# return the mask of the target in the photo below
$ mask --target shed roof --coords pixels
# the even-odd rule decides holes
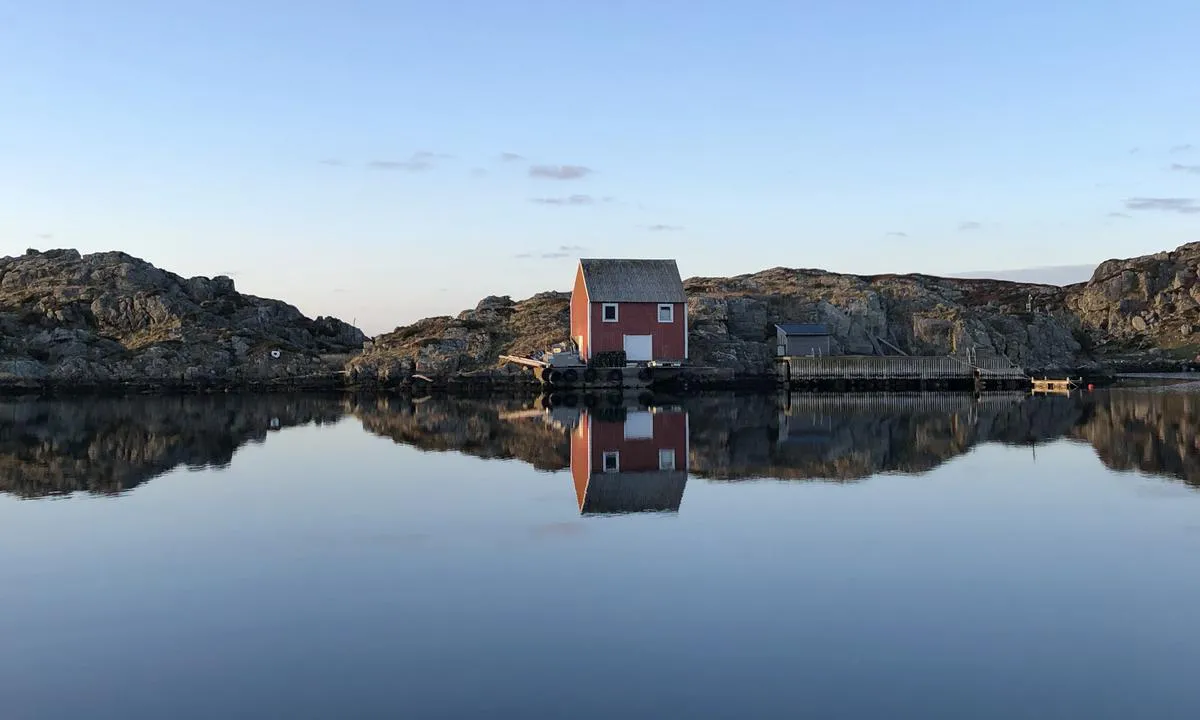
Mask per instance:
[[[613,473],[594,472],[590,476],[580,508],[582,514],[619,514],[643,512],[678,512],[688,477],[685,470],[661,471],[629,471]]]
[[[680,303],[687,302],[682,282],[675,260],[640,259],[581,259],[580,263],[590,302],[647,302]]]
[[[829,331],[825,325],[821,324],[792,323],[777,323],[776,327],[787,335],[794,336],[822,336],[829,335]]]

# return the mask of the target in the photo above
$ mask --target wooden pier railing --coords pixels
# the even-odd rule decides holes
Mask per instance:
[[[949,356],[914,357],[910,356],[834,356],[830,357],[788,357],[780,359],[787,369],[789,379],[837,380],[908,379],[932,380],[943,379],[962,379],[974,377],[970,366]]]
[[[971,359],[967,360],[953,356],[836,356],[818,357],[777,357],[779,379],[786,386],[845,382],[880,385],[917,385],[947,383],[958,384],[971,383],[990,388],[1005,385],[1015,385],[1029,382],[1024,371],[1004,358]]]

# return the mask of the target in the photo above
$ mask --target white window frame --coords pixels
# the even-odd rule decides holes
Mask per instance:
[[[675,471],[677,458],[675,449],[671,448],[662,448],[658,452],[659,471]]]
[[[674,324],[674,305],[672,304],[664,303],[657,306],[657,314],[658,322],[664,324]],[[668,317],[665,321],[662,314],[664,309],[668,311]]]
[[[602,471],[606,473],[616,473],[620,472],[620,453],[617,451],[602,452],[602,464],[601,462]],[[613,467],[609,468],[608,459],[612,457],[613,463]]]
[[[619,307],[618,303],[602,303],[602,321],[608,323],[615,323],[619,321]],[[607,310],[612,307],[613,312],[613,316],[611,320],[607,316]]]

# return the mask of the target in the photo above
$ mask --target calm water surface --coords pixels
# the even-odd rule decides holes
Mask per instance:
[[[522,402],[284,397],[0,402],[0,717],[10,720],[53,718],[748,718],[1200,718],[1200,625],[1194,603],[1200,592],[1200,394],[1116,391],[1069,398],[909,398],[715,397],[543,413]]]

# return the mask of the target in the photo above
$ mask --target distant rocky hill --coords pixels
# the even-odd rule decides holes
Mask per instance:
[[[777,268],[730,278],[691,278],[684,283],[689,298],[690,352],[693,362],[751,374],[768,371],[774,351],[773,323],[784,321],[821,322],[830,327],[836,352],[891,354],[896,347],[910,354],[949,354],[973,348],[981,356],[1004,357],[1029,370],[1058,370],[1126,360],[1138,363],[1192,359],[1200,350],[1200,286],[1196,282],[1200,243],[1190,243],[1170,252],[1100,264],[1090,282],[1063,287],[981,279],[955,279],[916,275],[857,276],[806,269]],[[430,318],[376,338],[370,351],[350,362],[353,375],[359,379],[388,381],[418,373],[445,375],[494,368],[500,353],[524,355],[569,340],[568,293],[543,293],[522,302],[492,296],[456,317]]]
[[[333,318],[309,319],[289,304],[238,293],[229,277],[185,279],[121,252],[81,255],[73,250],[53,250],[0,259],[0,386],[159,386],[208,384],[233,385],[329,375],[342,367],[347,354],[360,351],[365,337],[360,330]]]
[[[70,249],[0,258],[0,388],[324,386],[390,386],[409,382],[414,373],[443,378],[481,373],[521,375],[517,368],[497,368],[500,354],[530,355],[568,341],[569,294],[546,291],[523,301],[491,296],[458,316],[429,318],[369,340],[357,329],[334,318],[307,318],[290,304],[238,293],[229,277],[185,279],[120,252],[81,255]],[[820,322],[830,327],[836,352],[859,354],[954,354],[973,350],[980,358],[1004,358],[1035,373],[1130,362],[1134,366],[1177,365],[1200,354],[1200,243],[1190,243],[1170,252],[1100,264],[1089,282],[1063,287],[980,279],[955,279],[916,275],[857,276],[807,269],[776,268],[730,278],[693,278],[686,281],[691,361],[749,376],[770,371],[774,349],[773,324],[783,321]]]

